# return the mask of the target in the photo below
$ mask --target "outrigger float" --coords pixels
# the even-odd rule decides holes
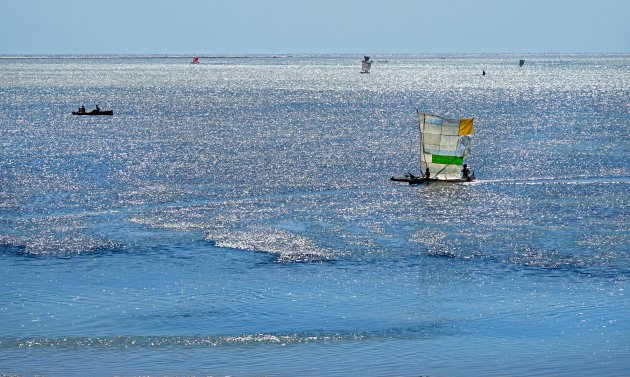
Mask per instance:
[[[474,175],[463,162],[469,151],[473,132],[473,118],[463,118],[459,119],[427,114],[418,112],[420,141],[419,146],[419,156],[422,175],[418,176],[408,173],[403,177],[391,177],[390,181],[406,182],[412,185],[434,182],[446,182],[453,183],[470,182],[476,179]]]

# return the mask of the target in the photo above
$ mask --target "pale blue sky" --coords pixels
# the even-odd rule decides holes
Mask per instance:
[[[630,0],[416,0],[223,0],[119,0],[97,1],[62,0],[1,0],[0,5],[0,54],[98,54],[121,53],[175,54],[304,53],[360,53],[535,52],[630,52]]]

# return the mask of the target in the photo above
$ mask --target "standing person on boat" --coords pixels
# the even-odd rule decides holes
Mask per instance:
[[[427,167],[423,178],[426,180],[429,180],[430,178],[430,169]]]
[[[100,112],[100,109],[98,104],[96,104],[96,109],[94,109],[98,112]]]

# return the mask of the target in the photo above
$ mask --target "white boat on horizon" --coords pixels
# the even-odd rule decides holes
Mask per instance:
[[[365,74],[370,73],[370,72],[372,61],[371,61],[369,56],[364,56],[364,60],[360,63],[362,63],[362,67],[360,73]]]

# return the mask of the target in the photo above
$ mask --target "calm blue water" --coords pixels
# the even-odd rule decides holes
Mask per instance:
[[[203,57],[200,65],[189,65],[190,57],[123,56],[0,58],[0,374],[71,376],[99,375],[370,376],[505,376],[623,376],[630,372],[630,55],[626,55],[463,55],[375,56],[371,75],[359,75],[361,56]],[[469,163],[479,180],[469,184],[412,187],[387,180],[393,175],[417,172],[417,110],[455,117],[474,117],[476,134]],[[69,113],[83,103],[90,110],[96,104],[115,111],[114,117],[74,117]]]

